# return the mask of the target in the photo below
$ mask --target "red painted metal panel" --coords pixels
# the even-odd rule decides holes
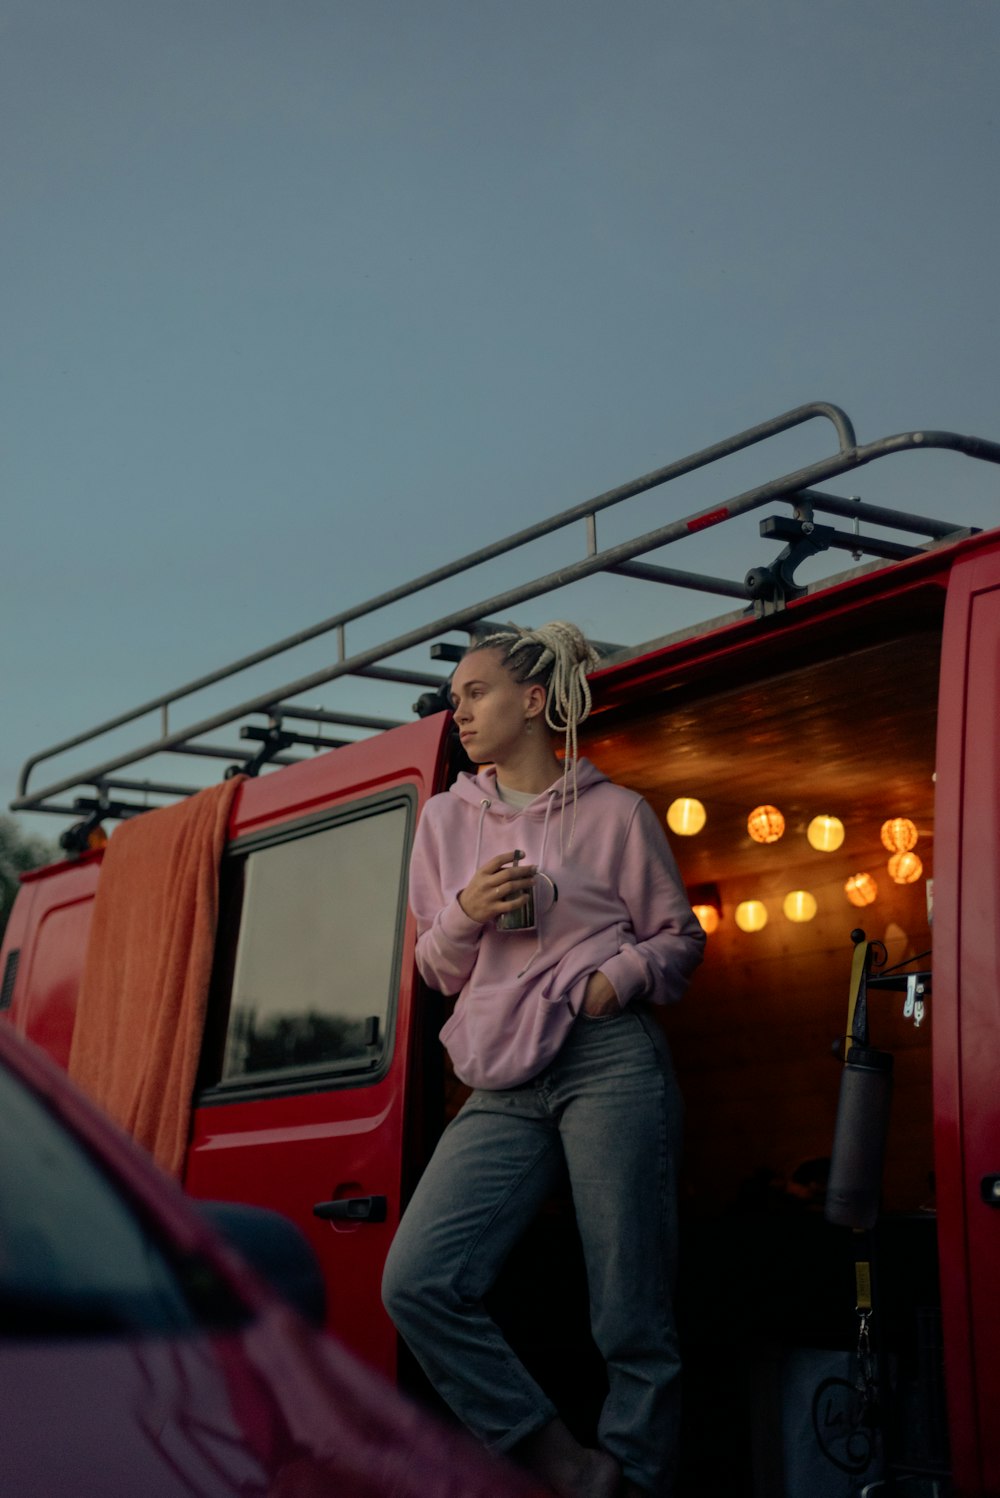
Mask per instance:
[[[937,758],[937,827],[934,946],[934,1050],[937,1184],[942,1300],[954,1484],[958,1495],[1000,1493],[1000,1452],[992,1436],[1000,1400],[1000,1210],[984,1203],[979,1192],[983,1176],[1000,1171],[1000,1092],[996,1080],[1000,1041],[1000,588],[1000,546],[994,539],[954,569],[949,592],[943,643]]]
[[[42,1047],[64,1068],[67,1064],[87,937],[100,868],[100,858],[89,858],[78,863],[57,865],[24,881],[5,937],[4,952],[20,948],[18,971],[9,1018],[16,1029]]]
[[[396,1052],[389,1074],[375,1086],[342,1088],[198,1109],[185,1186],[196,1196],[257,1203],[289,1216],[308,1237],[319,1258],[327,1285],[329,1326],[371,1364],[392,1375],[395,1369],[396,1337],[380,1302],[381,1269],[399,1218],[405,1099],[401,1071],[407,1049],[405,1019],[399,1016]],[[386,1222],[322,1222],[311,1213],[314,1204],[337,1197],[383,1195],[389,1202]]]
[[[247,782],[235,804],[229,834],[230,840],[347,800],[377,793],[393,785],[411,783],[420,786],[422,797],[437,788],[434,780],[439,771],[445,733],[450,725],[450,716],[443,713],[394,729]]]
[[[317,1088],[291,1095],[209,1104],[197,1109],[185,1185],[194,1195],[263,1204],[292,1218],[309,1238],[320,1259],[328,1287],[329,1325],[372,1365],[393,1376],[396,1368],[397,1336],[381,1305],[381,1269],[399,1219],[412,1107],[411,1073],[419,1048],[413,918],[407,914],[396,1014],[394,1046],[387,1073],[378,1081]],[[439,715],[246,785],[236,805],[232,833],[235,837],[405,786],[416,788],[419,809],[439,785],[450,717]],[[388,1198],[385,1222],[328,1222],[313,1217],[314,1204],[335,1198],[374,1195]]]

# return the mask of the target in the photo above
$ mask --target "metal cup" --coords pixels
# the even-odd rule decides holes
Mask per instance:
[[[536,924],[534,890],[530,887],[527,892],[528,898],[523,905],[504,912],[496,918],[495,922],[497,930],[505,932],[520,931],[534,929]]]
[[[495,920],[496,929],[503,932],[513,932],[534,930],[537,924],[536,909],[536,887],[541,879],[550,887],[553,895],[549,904],[554,904],[558,897],[558,891],[554,882],[545,873],[537,872],[531,886],[527,890],[527,899],[523,905],[502,913]],[[513,860],[513,865],[515,869],[522,855],[518,850]]]

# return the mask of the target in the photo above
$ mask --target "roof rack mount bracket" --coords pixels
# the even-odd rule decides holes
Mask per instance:
[[[855,532],[849,533],[814,523],[809,505],[799,505],[799,517],[772,516],[761,519],[759,527],[761,538],[788,541],[786,546],[771,565],[753,568],[745,576],[745,586],[754,603],[755,614],[760,617],[781,611],[789,601],[804,594],[807,588],[796,581],[794,573],[803,562],[825,550],[836,549],[849,551],[857,558],[866,554],[897,561],[919,554],[922,548],[883,540]]]
[[[224,778],[228,780],[241,774],[254,779],[264,765],[295,743],[295,736],[282,730],[280,717],[274,716],[266,730],[247,727],[241,729],[240,738],[260,740],[261,746],[257,753],[243,762],[231,765],[227,768]]]

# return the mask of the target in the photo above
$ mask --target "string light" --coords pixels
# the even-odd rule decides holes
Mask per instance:
[[[877,896],[878,890],[877,884],[873,877],[867,872],[860,872],[849,877],[844,886],[845,893],[849,902],[856,907],[864,907],[873,903]]]
[[[809,823],[806,834],[808,842],[815,850],[828,852],[837,850],[844,841],[845,829],[841,820],[835,816],[819,815]]]
[[[767,922],[768,917],[766,908],[762,902],[757,900],[748,900],[737,905],[735,912],[735,919],[738,926],[745,932],[752,933],[763,929]]]
[[[800,923],[811,921],[817,913],[817,901],[810,891],[803,890],[798,890],[787,893],[783,902],[783,912],[787,919],[793,922]]]
[[[692,909],[706,935],[712,935],[718,929],[720,918],[719,911],[712,904],[694,904]]]
[[[888,870],[893,880],[898,884],[910,884],[915,882],[920,878],[923,871],[922,861],[916,854],[908,850],[902,850],[893,855],[888,864]]]
[[[785,830],[785,820],[779,809],[769,804],[764,804],[755,808],[749,815],[747,825],[749,835],[756,842],[762,844],[770,844],[780,839]]]
[[[881,825],[881,841],[889,853],[910,851],[918,840],[918,833],[915,824],[907,818],[897,817],[888,820]]]
[[[680,836],[692,836],[700,832],[706,823],[707,815],[703,804],[695,798],[685,797],[675,799],[668,808],[666,819],[671,831]]]

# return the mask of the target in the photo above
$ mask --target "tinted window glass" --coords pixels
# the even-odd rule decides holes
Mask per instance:
[[[0,1334],[7,1336],[97,1336],[183,1329],[195,1323],[188,1290],[125,1200],[83,1147],[29,1090],[7,1072],[0,1070],[0,1109],[6,1142],[0,1153]]]
[[[247,854],[242,907],[222,1082],[323,1066],[355,1070],[375,1067],[382,1054],[395,984],[396,952],[409,807],[401,803]]]

